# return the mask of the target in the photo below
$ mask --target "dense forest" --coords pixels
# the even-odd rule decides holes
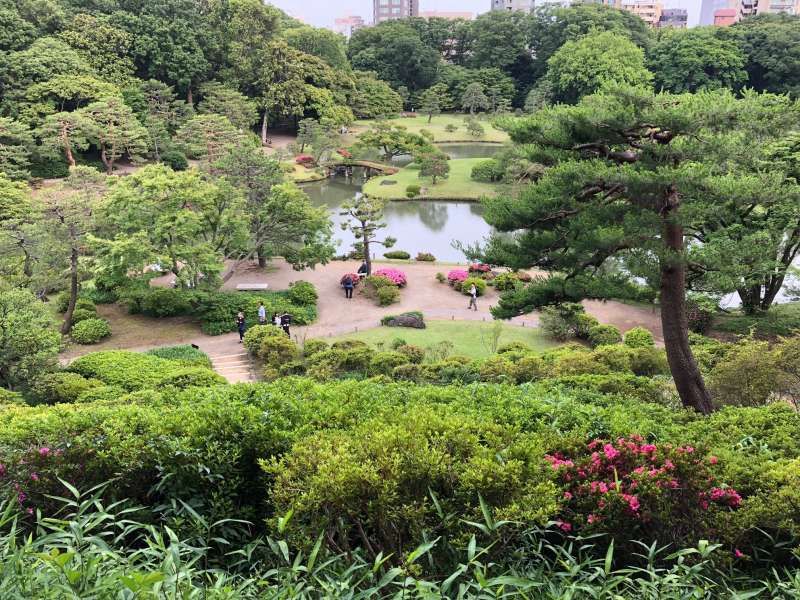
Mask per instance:
[[[360,29],[349,39],[299,22],[260,0],[0,0],[0,598],[800,598],[800,451],[800,320],[791,285],[800,247],[800,17],[759,15],[726,28],[651,30],[636,15],[595,5],[483,14],[473,21],[411,18]],[[399,249],[383,257],[400,261],[372,272],[375,248],[390,249],[395,241],[383,233],[386,201],[359,194],[341,207],[342,226],[357,242],[338,256],[329,209],[314,204],[301,183],[361,166],[396,174],[398,158],[409,157],[415,180],[432,189],[451,177],[451,158],[434,139],[448,128],[488,145],[486,128],[496,136],[497,151],[461,176],[492,191],[479,208],[493,234],[475,245],[457,244],[472,264],[435,277],[460,303],[493,291],[495,325],[480,332],[485,356],[462,355],[451,341],[410,344],[401,328],[391,343],[311,339],[265,323],[265,315],[291,315],[293,328],[311,325],[320,317],[321,293],[299,273],[285,289],[239,292],[222,284],[238,264],[269,272],[279,256],[291,272],[328,266],[336,258],[363,261],[367,272],[342,274],[363,293],[355,301],[386,306],[415,291],[401,268],[412,259]],[[208,339],[229,337],[258,372],[258,382],[230,385],[207,353],[183,342],[89,352],[77,348],[115,339],[107,316],[113,310],[157,330],[185,319]],[[618,300],[659,313],[660,334],[635,326],[624,333],[587,313],[583,300]],[[547,348],[500,342],[501,321],[534,312]],[[427,314],[383,315],[383,327],[413,327],[425,340]],[[738,297],[741,309],[721,311],[724,295]],[[277,135],[292,138],[285,148],[273,147]],[[418,199],[420,184],[399,191]]]

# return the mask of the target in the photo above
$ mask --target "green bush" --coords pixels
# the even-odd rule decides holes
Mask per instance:
[[[406,356],[411,363],[417,364],[422,363],[425,357],[425,350],[422,348],[414,345],[404,344],[396,348],[398,352]]]
[[[17,405],[22,406],[26,405],[23,395],[20,393],[9,390],[4,388],[0,388],[0,407]]]
[[[316,339],[306,340],[303,346],[303,356],[307,358],[315,354],[328,350],[329,346],[325,341]]]
[[[207,354],[191,345],[179,345],[175,346],[167,346],[148,350],[146,354],[170,360],[179,362],[186,366],[194,366],[211,368],[212,363]]]
[[[462,282],[461,286],[461,290],[462,294],[469,296],[470,294],[471,285],[475,285],[479,297],[484,295],[487,287],[487,283],[484,279],[477,277],[470,277]]]
[[[435,262],[436,258],[433,254],[425,252],[420,252],[416,255],[415,260],[419,262]],[[443,280],[446,280],[443,274],[442,275]],[[437,280],[439,279],[438,276],[440,274],[437,274]]]
[[[588,340],[592,347],[597,347],[603,345],[610,345],[622,343],[622,335],[617,327],[610,325],[597,325],[589,329]]]
[[[386,351],[384,352],[372,353],[372,357],[370,361],[369,372],[372,375],[390,375],[395,367],[411,362],[408,356],[397,351]]]
[[[421,186],[417,184],[411,184],[406,187],[406,197],[410,199],[414,198],[419,196],[421,190]]]
[[[490,159],[483,160],[472,167],[471,178],[476,181],[489,183],[501,181],[505,174],[505,170],[502,164],[495,159]]]
[[[399,302],[400,298],[400,292],[398,288],[394,286],[387,286],[378,288],[376,293],[379,306],[387,306]]]
[[[77,343],[84,345],[94,344],[111,335],[110,325],[106,320],[97,318],[90,318],[82,321],[74,325],[70,333],[71,338]]]
[[[541,309],[540,326],[547,336],[558,341],[565,341],[576,337],[582,339],[588,338],[589,329],[598,324],[595,318],[585,314],[585,308],[580,303],[562,303],[555,306],[547,306]]]
[[[480,380],[484,382],[495,383],[513,383],[516,379],[514,367],[514,363],[499,355],[493,355],[482,362],[479,368]]]
[[[318,295],[314,285],[309,282],[303,281],[290,282],[288,296],[289,300],[295,304],[302,306],[316,306],[318,298]]]
[[[610,373],[611,369],[597,358],[590,353],[580,351],[562,352],[552,366],[552,376],[557,377],[580,375],[602,375]]]
[[[285,332],[280,328],[273,325],[254,325],[248,328],[243,339],[243,345],[251,354],[258,355],[260,351],[263,340],[270,337],[286,337]]]
[[[696,294],[692,294],[687,297],[686,306],[686,311],[689,330],[699,334],[704,334],[710,329],[714,319],[714,315],[718,308],[718,302],[714,299],[707,296]]]
[[[762,406],[771,400],[777,399],[777,395],[786,387],[786,376],[782,368],[781,354],[772,350],[766,341],[747,340],[732,347],[727,353],[724,360],[718,363],[712,370],[708,380],[709,388],[717,405],[748,406]]]
[[[515,289],[520,283],[519,277],[516,273],[510,272],[499,274],[492,282],[495,288],[499,291],[509,291]]]
[[[88,389],[76,398],[75,402],[80,403],[93,403],[97,402],[112,403],[116,402],[121,398],[126,395],[126,391],[119,386],[109,385],[102,385]]]
[[[389,345],[392,350],[397,350],[401,347],[407,345],[407,341],[404,339],[399,337],[395,337],[390,343]]]
[[[136,352],[115,350],[95,352],[78,358],[71,363],[67,370],[81,375],[88,379],[97,379],[109,385],[119,386],[127,391],[134,391],[153,388],[166,374],[181,367],[180,363],[155,356]]]
[[[438,282],[440,283],[444,283],[448,282],[446,277],[443,273],[439,272],[437,272],[435,277]]]
[[[646,376],[650,377],[658,375],[669,375],[669,367],[665,351],[654,347],[648,348],[637,348],[631,353],[630,360],[630,367],[633,373],[638,376]]]
[[[531,354],[527,354],[514,363],[511,372],[516,383],[520,384],[538,381],[546,376],[547,372],[547,368],[541,357]]]
[[[630,348],[623,345],[603,345],[596,348],[592,353],[592,359],[608,367],[611,372],[626,373],[632,372],[632,356],[635,352]]]
[[[332,349],[337,350],[345,351],[354,349],[369,348],[369,345],[362,341],[358,340],[347,339],[332,343]]]
[[[161,161],[175,171],[183,171],[187,169],[189,165],[186,155],[175,149],[171,149],[161,153]]]
[[[159,388],[174,387],[182,389],[193,387],[200,387],[204,388],[219,385],[227,384],[227,380],[210,369],[202,367],[187,366],[178,368],[164,376],[159,380],[155,387]]]
[[[501,345],[497,349],[497,354],[516,353],[514,352],[528,353],[532,350],[530,346],[522,342],[513,342]]]
[[[73,313],[73,323],[77,323],[89,319],[94,319],[98,318],[96,310],[91,310],[83,308],[76,308]]]
[[[343,371],[348,372],[366,373],[369,370],[372,359],[375,354],[374,350],[368,347],[355,347],[345,351],[338,368]]]
[[[452,133],[458,130],[458,128],[455,124],[451,123],[449,123],[445,126],[445,130],[450,133]]]
[[[407,252],[398,250],[394,250],[390,251],[384,253],[383,256],[388,259],[405,260],[409,260],[411,255]]]
[[[68,307],[70,298],[70,293],[66,291],[60,293],[56,298],[56,308],[59,313],[65,313]],[[94,302],[88,298],[79,297],[76,299],[75,310],[88,310],[96,313],[96,307]]]
[[[145,315],[153,317],[168,317],[184,315],[192,312],[191,294],[179,289],[159,287],[151,289],[142,299],[140,305],[140,312]]]
[[[33,387],[33,393],[37,401],[41,403],[50,404],[75,402],[82,394],[94,388],[102,386],[102,382],[96,379],[88,379],[76,373],[68,372],[54,372],[40,375]]]
[[[265,364],[274,368],[278,368],[283,364],[296,360],[300,356],[300,352],[296,343],[284,334],[282,335],[272,335],[264,337],[261,342],[257,355]]]
[[[650,348],[654,347],[654,339],[652,333],[648,330],[642,327],[634,327],[625,333],[624,340],[625,345],[632,348]]]
[[[420,380],[421,374],[421,366],[418,364],[410,363],[395,367],[392,372],[391,378],[396,381],[408,381],[415,382]]]
[[[405,327],[419,329],[425,329],[424,314],[418,311],[411,311],[396,315],[388,315],[381,318],[381,326],[394,327]]]
[[[714,321],[715,330],[742,335],[749,335],[751,331],[758,337],[768,338],[795,335],[800,331],[800,301],[775,305],[767,311],[753,315],[747,315],[739,313],[717,315]]]

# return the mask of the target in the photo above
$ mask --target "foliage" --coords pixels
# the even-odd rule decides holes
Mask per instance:
[[[438,152],[420,154],[415,157],[415,161],[419,164],[419,178],[430,177],[432,181],[432,185],[436,185],[438,179],[448,179],[450,168],[449,162],[445,155]]]
[[[254,325],[248,328],[243,339],[243,343],[246,349],[253,355],[258,355],[261,350],[262,344],[266,338],[286,336],[282,329],[273,325],[260,325]]]
[[[688,295],[686,303],[686,313],[689,329],[693,332],[700,334],[704,334],[710,329],[714,319],[714,315],[718,307],[718,303],[714,300],[705,296],[697,295]]]
[[[413,199],[419,195],[421,190],[421,186],[417,184],[411,184],[406,187],[406,195],[409,199]]]
[[[725,354],[725,358],[712,369],[709,376],[709,385],[716,403],[720,405],[747,406],[762,406],[774,399],[786,386],[786,378],[782,369],[781,355],[771,349],[767,342],[748,340],[734,346]]]
[[[460,283],[460,291],[465,295],[471,295],[471,286],[475,286],[479,297],[484,295],[486,291],[487,285],[486,281],[483,278],[471,276]]]
[[[303,281],[296,281],[289,284],[288,299],[293,303],[300,306],[310,306],[315,307],[318,299],[318,295],[315,286],[309,282]]]
[[[76,323],[72,328],[70,333],[71,337],[76,343],[83,344],[94,344],[111,335],[111,329],[108,321],[98,318],[89,318]]]
[[[355,250],[362,255],[367,267],[367,275],[372,274],[372,259],[371,248],[374,243],[388,249],[392,247],[396,241],[394,238],[389,237],[378,239],[378,231],[386,227],[383,217],[384,201],[370,198],[364,195],[357,194],[351,202],[342,205],[340,215],[347,218],[341,222],[342,230],[351,231],[355,239]]]
[[[368,73],[357,70],[354,74],[355,80],[355,88],[351,93],[349,102],[354,114],[357,118],[364,119],[393,116],[402,111],[402,98],[386,83]]]
[[[375,293],[379,306],[387,306],[399,302],[400,298],[399,290],[393,286],[378,287]]]
[[[471,173],[471,178],[477,181],[489,183],[501,181],[505,175],[505,171],[500,162],[495,159],[486,159],[474,166]]]
[[[618,344],[622,342],[622,336],[618,328],[611,325],[595,325],[589,329],[588,336],[588,340],[592,347],[596,347],[609,344]]]
[[[413,311],[395,315],[387,315],[381,318],[381,325],[389,327],[409,327],[419,329],[425,329],[424,315],[420,312]]]
[[[737,314],[716,315],[714,319],[714,328],[720,331],[748,336],[751,332],[760,337],[770,337],[791,335],[800,329],[800,303],[796,303],[779,304],[774,306],[765,312],[760,312],[753,315]]]
[[[176,346],[166,346],[152,349],[147,351],[146,354],[182,363],[187,366],[196,366],[208,368],[212,367],[211,360],[206,353],[191,345],[178,345]]]
[[[268,335],[263,337],[257,352],[257,356],[264,362],[267,368],[277,368],[298,358],[300,354],[298,346],[284,334],[281,331],[281,335]]]
[[[506,273],[501,273],[494,278],[491,283],[497,291],[508,291],[513,289],[520,284],[520,279],[518,274],[514,272],[504,272]]]
[[[481,83],[473,82],[466,87],[461,97],[461,105],[463,109],[468,111],[472,115],[481,110],[485,110],[490,107],[490,103],[484,92],[484,87]]]
[[[435,262],[436,258],[433,254],[426,252],[418,252],[414,260],[420,262]]]
[[[172,149],[164,152],[161,156],[161,161],[170,168],[175,171],[185,171],[188,167],[188,161],[185,155],[178,150]]]
[[[798,59],[794,51],[800,38],[796,19],[787,15],[774,15],[766,14],[741,21],[733,28],[745,57],[745,68],[748,74],[748,85],[759,91],[797,94],[800,87],[800,78],[798,78]]]
[[[65,372],[43,373],[37,380],[32,391],[32,396],[39,402],[50,404],[75,402],[83,394],[102,385],[100,381],[93,379],[87,379],[76,373]]]
[[[653,334],[648,330],[642,327],[635,327],[625,332],[624,338],[624,344],[631,348],[650,348],[654,347],[654,341]]]
[[[385,252],[384,257],[388,259],[401,260],[409,260],[411,255],[407,252],[398,250],[392,250],[394,251]]]
[[[389,268],[382,268],[373,272],[373,277],[382,277],[388,279],[393,284],[398,287],[404,287],[407,283],[407,279],[405,273],[399,269]]]

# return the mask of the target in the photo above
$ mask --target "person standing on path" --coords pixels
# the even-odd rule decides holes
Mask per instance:
[[[280,328],[281,326],[281,315],[276,311],[272,322],[274,326]]]
[[[258,316],[259,324],[264,325],[266,322],[266,310],[264,305],[263,302],[259,302],[258,312]]]
[[[476,285],[473,283],[470,288],[470,293],[469,291],[470,299],[468,310],[473,308],[476,312],[478,310],[477,305],[477,299],[478,293]]]
[[[352,299],[353,295],[354,283],[351,277],[348,274],[343,281],[343,285],[345,292],[345,297],[348,299]]]
[[[280,318],[280,323],[283,330],[289,338],[290,336],[291,338],[290,331],[291,319],[291,315],[285,312]]]
[[[238,312],[236,319],[236,323],[239,335],[239,343],[243,343],[243,339],[245,334],[246,328],[246,323],[244,315],[242,312]]]

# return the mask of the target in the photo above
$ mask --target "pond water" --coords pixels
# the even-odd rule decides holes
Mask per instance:
[[[394,237],[398,240],[393,249],[408,251],[413,258],[419,252],[431,252],[439,261],[456,262],[466,261],[464,255],[451,244],[456,241],[468,244],[482,241],[492,230],[482,217],[483,208],[479,203],[430,201],[389,202],[384,210],[387,227],[380,232],[380,236]],[[302,186],[314,205],[328,207],[334,226],[334,239],[340,241],[336,254],[345,254],[351,250],[354,239],[350,232],[342,231],[340,224],[344,219],[338,214],[343,203],[352,199],[356,193],[360,192],[363,181],[361,171],[357,168],[352,179],[339,176]],[[440,147],[453,158],[467,158],[490,157],[500,150],[500,145],[468,144],[448,144]],[[374,251],[375,257],[381,257],[385,249],[379,246]]]

